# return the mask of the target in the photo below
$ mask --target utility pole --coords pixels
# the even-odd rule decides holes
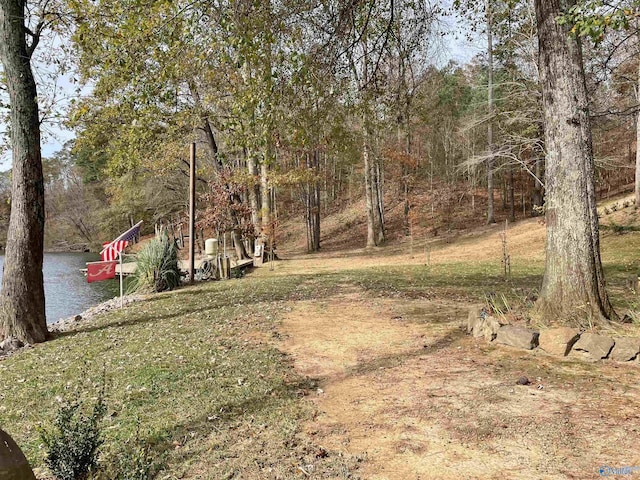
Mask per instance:
[[[196,165],[196,144],[195,142],[191,144],[190,153],[190,179],[189,190],[190,194],[189,199],[189,283],[193,284],[194,280],[195,246],[195,205]]]

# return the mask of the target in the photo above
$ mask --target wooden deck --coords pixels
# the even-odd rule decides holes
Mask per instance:
[[[253,265],[253,259],[244,259],[237,262],[233,259],[231,259],[231,268],[238,268],[243,269]],[[137,266],[136,262],[128,262],[123,264],[122,265],[122,271],[124,276],[134,275]],[[189,264],[188,260],[178,260],[178,266],[181,272],[189,273]],[[207,260],[206,258],[197,258],[194,263],[196,270],[200,269],[203,262]],[[116,275],[120,275],[121,266],[118,262],[116,265]],[[87,269],[80,269],[81,272],[86,275]]]

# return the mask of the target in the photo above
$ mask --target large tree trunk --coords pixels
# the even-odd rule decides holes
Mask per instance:
[[[44,184],[41,159],[39,118],[36,87],[30,64],[31,52],[26,43],[24,20],[24,2],[20,0],[0,0],[0,60],[3,66],[9,93],[11,109],[12,175],[11,210],[0,299],[0,338],[15,336],[24,342],[33,343],[45,341],[48,335],[45,314],[45,303],[42,266],[45,216],[44,199]]]
[[[546,150],[546,220],[547,230],[545,271],[540,298],[535,306],[543,321],[556,321],[584,326],[616,318],[605,289],[605,282],[600,255],[598,219],[596,205],[593,153],[587,95],[580,42],[569,35],[568,27],[558,24],[556,19],[576,2],[571,0],[535,0],[540,56],[540,72],[542,85]]]

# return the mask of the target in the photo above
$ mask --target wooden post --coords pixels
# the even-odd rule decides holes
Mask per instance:
[[[120,294],[120,308],[123,308],[123,297],[124,293],[123,286],[123,252],[121,252],[123,251],[119,252],[120,274],[119,280]]]
[[[189,282],[191,285],[194,281],[195,246],[195,189],[196,181],[195,183],[196,161],[196,146],[195,142],[191,144],[190,153],[190,181],[189,190],[190,194],[189,199]]]

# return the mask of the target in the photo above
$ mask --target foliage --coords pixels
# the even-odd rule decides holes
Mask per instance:
[[[209,228],[220,234],[234,230],[244,236],[255,236],[256,232],[251,221],[251,211],[248,205],[240,200],[245,196],[248,189],[255,186],[252,182],[252,178],[245,175],[238,175],[228,168],[224,168],[214,179],[208,183],[208,190],[199,196],[201,211],[198,228]]]
[[[637,9],[639,2],[635,0],[629,1],[622,1],[604,2],[601,0],[586,0],[575,4],[563,15],[558,18],[558,23],[571,25],[571,33],[577,36],[591,38],[592,41],[597,44],[603,41],[608,30],[629,30],[632,25],[632,19],[637,18]]]
[[[95,470],[98,464],[99,449],[103,443],[103,435],[101,429],[101,422],[106,412],[106,405],[104,399],[104,391],[101,390],[90,413],[85,413],[82,408],[82,404],[78,401],[60,406],[52,430],[40,430],[40,437],[45,447],[46,453],[45,462],[58,480],[82,480]]]
[[[149,290],[155,292],[159,292],[167,290],[172,290],[180,285],[180,273],[178,265],[177,247],[174,242],[170,240],[167,234],[163,233],[159,238],[153,239],[138,253],[136,258],[137,266],[130,287],[131,291],[142,291]]]

